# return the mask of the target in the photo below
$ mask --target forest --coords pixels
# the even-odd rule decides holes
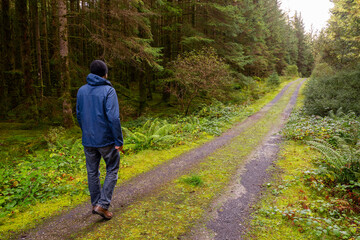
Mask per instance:
[[[250,157],[265,144],[278,147],[267,170],[250,172],[254,183],[265,171],[270,177],[253,187],[261,189],[259,199],[246,205],[251,207],[251,216],[246,216],[248,229],[240,238],[247,239],[336,239],[360,239],[360,0],[334,0],[327,26],[320,31],[306,30],[301,13],[290,15],[281,9],[281,0],[21,0],[0,0],[1,31],[0,88],[0,238],[9,239],[67,238],[77,239],[187,239],[193,228],[210,219],[209,212],[222,214],[223,207],[211,209],[231,183],[237,171],[251,161]],[[90,63],[95,59],[103,60],[109,67],[109,79],[117,92],[124,140],[117,186],[111,208],[115,213],[112,221],[102,222],[91,213],[86,164],[80,129],[75,117],[76,96],[79,88],[86,83]],[[136,189],[125,188],[164,178],[169,177],[159,183]],[[172,163],[177,169],[160,172],[155,171]],[[102,161],[99,169],[103,174],[106,170]],[[235,220],[235,228],[246,224]],[[273,136],[278,142],[267,143]],[[144,190],[147,194],[135,195]],[[196,154],[205,155],[196,159]],[[104,182],[104,173],[99,179]]]
[[[284,75],[289,66],[296,66],[302,76],[309,76],[314,64],[312,45],[314,40],[312,34],[305,32],[301,16],[289,17],[280,10],[280,3],[276,0],[247,1],[157,0],[146,1],[134,0],[93,0],[85,1],[73,0],[69,1],[63,0],[49,1],[21,0],[17,1],[1,0],[2,37],[1,51],[2,55],[1,68],[1,119],[8,119],[42,121],[54,122],[69,127],[73,125],[74,102],[78,88],[84,84],[90,63],[95,59],[103,59],[110,67],[109,78],[118,92],[123,119],[138,117],[144,113],[151,102],[175,107],[183,111],[188,104],[181,101],[182,90],[194,88],[179,80],[186,78],[181,72],[191,71],[194,77],[203,66],[196,64],[188,67],[185,62],[188,53],[192,54],[192,61],[204,62],[204,58],[214,58],[211,63],[224,78],[220,81],[222,86],[238,92],[245,91],[272,74]],[[221,93],[209,95],[204,92],[195,98],[201,102],[209,102],[213,98],[223,99]],[[174,105],[168,104],[172,97],[176,99]],[[190,95],[193,90],[185,91]],[[206,84],[209,89],[212,84]]]

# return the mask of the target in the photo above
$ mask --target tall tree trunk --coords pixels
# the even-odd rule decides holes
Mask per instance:
[[[60,53],[59,46],[60,48],[59,37],[59,18],[58,9],[59,11],[58,2],[60,0],[52,0],[51,5],[52,16],[51,31],[51,63],[50,68],[52,83],[52,89],[54,92],[53,96],[54,95],[58,96],[59,98],[62,94],[61,80],[60,77],[61,74],[59,66],[61,66],[60,59],[59,60]]]
[[[17,0],[18,4],[17,12],[19,19],[19,23],[21,34],[22,45],[21,46],[22,68],[24,76],[25,88],[25,93],[26,97],[30,97],[34,95],[33,80],[31,76],[31,55],[30,48],[31,50],[30,42],[28,26],[28,15],[27,8],[28,10],[27,4],[27,0]]]
[[[51,89],[51,80],[50,69],[49,50],[48,36],[47,25],[47,7],[46,0],[41,0],[41,6],[42,22],[42,26],[43,46],[43,53],[44,65],[45,69],[44,72],[45,83],[46,89]]]
[[[33,14],[34,28],[35,41],[36,53],[36,57],[38,69],[37,74],[39,82],[40,91],[40,95],[41,99],[43,98],[44,94],[43,72],[42,67],[41,48],[40,31],[39,21],[38,6],[38,1],[36,0],[31,0],[31,6]]]
[[[139,79],[138,78],[139,88],[139,104],[138,115],[140,116],[143,112],[146,105],[146,97],[147,99],[146,92],[146,86],[145,75],[143,71],[139,71],[139,74],[137,74]]]
[[[22,5],[21,1],[16,0],[15,3],[15,10],[16,14],[15,18],[17,22],[18,23],[14,25],[14,49],[14,64],[15,69],[20,70],[22,69],[21,49],[21,44],[22,46],[21,39],[21,31],[19,21],[21,20],[19,20],[21,16],[18,15],[19,9],[22,8],[21,3]]]
[[[9,110],[8,97],[7,77],[8,71],[12,71],[12,59],[11,52],[12,54],[11,41],[11,37],[10,20],[9,11],[10,9],[9,0],[2,0],[1,4],[2,8],[2,29],[0,30],[2,34],[1,43],[2,65],[2,69],[0,73],[1,83],[0,88],[0,94],[2,95],[0,105],[0,117],[3,118],[6,112]]]
[[[59,36],[60,52],[61,82],[62,86],[63,108],[63,115],[64,127],[68,128],[72,127],[74,124],[72,112],[71,100],[70,89],[70,75],[69,71],[68,40],[68,35],[67,12],[66,0],[59,0],[58,4],[59,24]]]
[[[30,50],[31,46],[29,35],[29,30],[28,21],[29,23],[28,14],[28,9],[27,0],[16,0],[16,5],[17,7],[16,12],[19,19],[19,26],[21,34],[21,38],[22,42],[21,48],[22,68],[25,87],[25,104],[27,104],[29,108],[30,114],[34,119],[38,120],[37,100],[36,98],[33,83],[34,85],[33,79],[31,75],[31,68],[32,64],[31,59],[31,54]]]

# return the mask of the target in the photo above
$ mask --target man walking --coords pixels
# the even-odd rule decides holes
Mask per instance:
[[[92,212],[99,215],[108,220],[112,218],[112,213],[108,211],[113,193],[118,177],[118,173],[120,162],[120,156],[119,151],[123,151],[123,139],[119,115],[119,108],[117,96],[115,90],[110,82],[106,79],[108,71],[107,65],[101,60],[94,60],[90,66],[90,73],[87,77],[87,84],[78,89],[76,110],[78,122],[82,131],[82,141],[86,158],[86,163],[88,178],[88,185],[91,197],[91,201],[93,208]],[[101,156],[105,160],[106,166],[106,177],[102,189],[99,178],[100,174],[99,167]]]

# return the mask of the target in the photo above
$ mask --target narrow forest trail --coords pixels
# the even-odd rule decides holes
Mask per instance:
[[[60,216],[53,217],[40,226],[17,237],[21,239],[155,239],[237,239],[243,230],[236,228],[230,238],[223,238],[224,228],[227,233],[235,226],[222,224],[235,221],[238,226],[242,216],[234,214],[230,220],[223,219],[219,205],[228,210],[227,214],[236,211],[248,213],[248,207],[260,189],[261,182],[256,181],[265,179],[266,170],[272,161],[276,159],[278,136],[272,136],[279,131],[288,117],[295,103],[300,87],[304,81],[297,80],[289,84],[277,95],[275,99],[258,112],[237,125],[219,137],[168,162],[157,167],[152,170],[132,179],[116,188],[114,195],[111,209],[114,213],[114,218],[110,221],[105,222],[97,215],[91,214],[91,204],[87,203],[81,205]],[[177,192],[180,177],[187,174],[201,176],[208,182],[203,187],[190,189],[183,187]],[[170,216],[171,217],[164,229],[153,222]],[[140,216],[146,215],[147,219],[137,221],[135,210],[141,212]],[[186,210],[182,211],[188,200],[192,203],[186,206]],[[157,214],[153,216],[147,216],[149,212]],[[176,208],[169,211],[169,205]],[[214,171],[219,172],[223,172],[217,176]],[[267,150],[266,146],[271,146],[271,150]],[[242,178],[240,185],[236,182]],[[260,156],[264,151],[269,153]],[[239,209],[239,201],[243,206]],[[195,228],[189,234],[191,227]],[[238,201],[234,204],[231,200]],[[155,207],[150,203],[156,203]],[[178,217],[178,221],[172,219]],[[143,210],[146,205],[147,209]]]

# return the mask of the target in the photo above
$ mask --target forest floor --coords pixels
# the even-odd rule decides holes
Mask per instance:
[[[281,140],[279,132],[289,115],[295,103],[300,87],[304,81],[297,80],[289,84],[278,94],[276,98],[258,112],[237,125],[219,137],[123,183],[118,186],[114,194],[111,209],[114,213],[114,218],[109,221],[105,221],[97,215],[92,215],[90,203],[84,203],[59,216],[52,217],[36,228],[17,236],[20,239],[173,239],[239,239],[246,231],[246,225],[250,212],[250,206],[254,203],[269,175],[267,170],[277,158],[278,144]]]

